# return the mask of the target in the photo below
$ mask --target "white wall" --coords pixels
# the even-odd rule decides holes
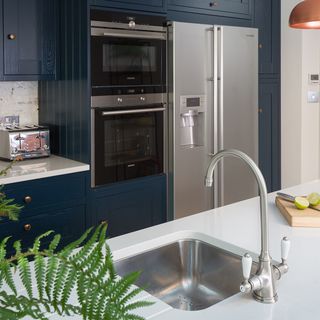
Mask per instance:
[[[18,115],[20,116],[20,124],[38,124],[38,82],[33,82],[30,81],[26,82],[0,82],[0,119],[5,116]]]
[[[307,94],[308,90],[312,90],[319,91],[319,85],[309,85],[308,80],[309,73],[320,73],[320,30],[298,30],[289,28],[288,23],[289,15],[293,7],[301,0],[282,0],[281,44],[281,58],[282,62],[281,77],[281,89],[282,121],[281,125],[282,163],[282,186],[287,187],[319,178],[320,161],[320,131],[319,124],[320,120],[319,109],[320,103],[312,104],[307,102]]]

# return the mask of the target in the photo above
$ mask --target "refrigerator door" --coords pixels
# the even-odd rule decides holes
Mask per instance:
[[[237,149],[247,153],[258,165],[258,51],[258,30],[251,28],[244,28],[224,26],[214,26],[215,56],[214,55],[215,66],[215,90],[217,93],[215,97],[215,109],[218,115],[218,150],[227,149]],[[219,171],[218,183],[219,197],[218,205],[220,206],[247,199],[258,195],[257,184],[253,175],[245,163],[243,163],[238,159],[228,158],[223,160],[222,164]]]
[[[212,129],[213,115],[213,85],[208,86],[208,78],[212,79],[213,33],[213,26],[187,23],[173,22],[169,30],[169,70],[173,69],[169,80],[169,121],[171,125],[169,131],[170,138],[172,142],[171,151],[172,156],[169,168],[169,190],[173,195],[171,203],[174,218],[183,217],[213,208],[213,189],[204,187],[204,178],[210,159],[209,153],[213,151],[213,133]]]

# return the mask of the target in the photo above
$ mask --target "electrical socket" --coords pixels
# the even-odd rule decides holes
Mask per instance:
[[[20,120],[19,117],[20,116],[12,115],[10,116],[4,116],[0,117],[0,125],[4,125],[13,124],[19,125]]]

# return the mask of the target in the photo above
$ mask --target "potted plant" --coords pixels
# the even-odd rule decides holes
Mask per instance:
[[[9,238],[2,239],[0,243],[0,319],[12,320],[21,319],[26,316],[43,320],[47,319],[50,314],[55,313],[59,315],[79,315],[88,320],[144,320],[139,316],[134,314],[135,309],[151,305],[151,302],[141,301],[132,302],[133,298],[140,293],[142,289],[132,286],[139,276],[139,272],[132,273],[122,278],[118,277],[114,268],[111,251],[106,242],[106,223],[96,228],[87,230],[78,240],[57,251],[61,236],[50,231],[38,236],[31,247],[27,250],[23,250],[21,241],[15,241],[13,245],[15,252],[13,256],[7,258],[7,245]],[[17,206],[12,199],[8,200],[2,188],[0,198],[0,216],[16,221],[21,207]],[[44,249],[41,242],[51,236],[51,241]],[[12,165],[11,163],[5,170],[0,171],[0,175],[5,175]],[[77,305],[71,302],[71,296],[76,299]]]

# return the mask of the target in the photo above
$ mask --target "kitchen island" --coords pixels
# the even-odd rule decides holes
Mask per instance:
[[[139,314],[147,319],[166,320],[209,320],[216,319],[223,320],[232,319],[287,320],[320,319],[320,297],[319,293],[320,281],[318,275],[320,271],[320,229],[304,228],[290,228],[274,204],[275,194],[271,193],[268,197],[270,250],[273,259],[280,261],[280,241],[283,236],[288,236],[292,242],[288,262],[290,270],[280,281],[278,290],[279,300],[274,304],[264,304],[256,302],[250,294],[245,295],[240,293],[208,308],[200,311],[183,311],[174,309],[168,305],[145,292],[141,293],[139,298],[156,302],[153,306],[139,310]],[[108,241],[116,260],[166,244],[185,237],[199,237],[208,242],[239,254],[249,251],[258,255],[260,251],[260,229],[259,198],[254,198],[242,202],[198,214],[112,239]],[[320,181],[316,181],[291,188],[284,191],[293,195],[301,195],[320,190]],[[61,319],[61,317],[53,316],[49,319]],[[72,317],[69,319],[82,319],[79,317]]]
[[[140,311],[149,319],[173,320],[246,319],[272,320],[316,319],[320,318],[319,297],[320,280],[318,276],[320,269],[320,229],[304,228],[293,228],[289,226],[274,204],[275,194],[271,193],[268,199],[270,251],[273,259],[280,261],[280,241],[283,236],[288,236],[291,241],[291,249],[288,260],[290,271],[280,279],[278,290],[279,299],[277,303],[269,305],[256,302],[250,294],[246,295],[239,293],[207,309],[199,311],[182,311],[174,309],[162,302],[151,297],[158,302],[152,307]],[[260,228],[259,199],[255,198],[217,209],[195,215],[113,239],[109,240],[109,244],[114,253],[114,258],[119,259],[172,241],[173,234],[185,230],[190,230],[194,232],[198,232],[258,254],[260,253]],[[293,195],[301,195],[320,190],[320,180],[284,190]]]

